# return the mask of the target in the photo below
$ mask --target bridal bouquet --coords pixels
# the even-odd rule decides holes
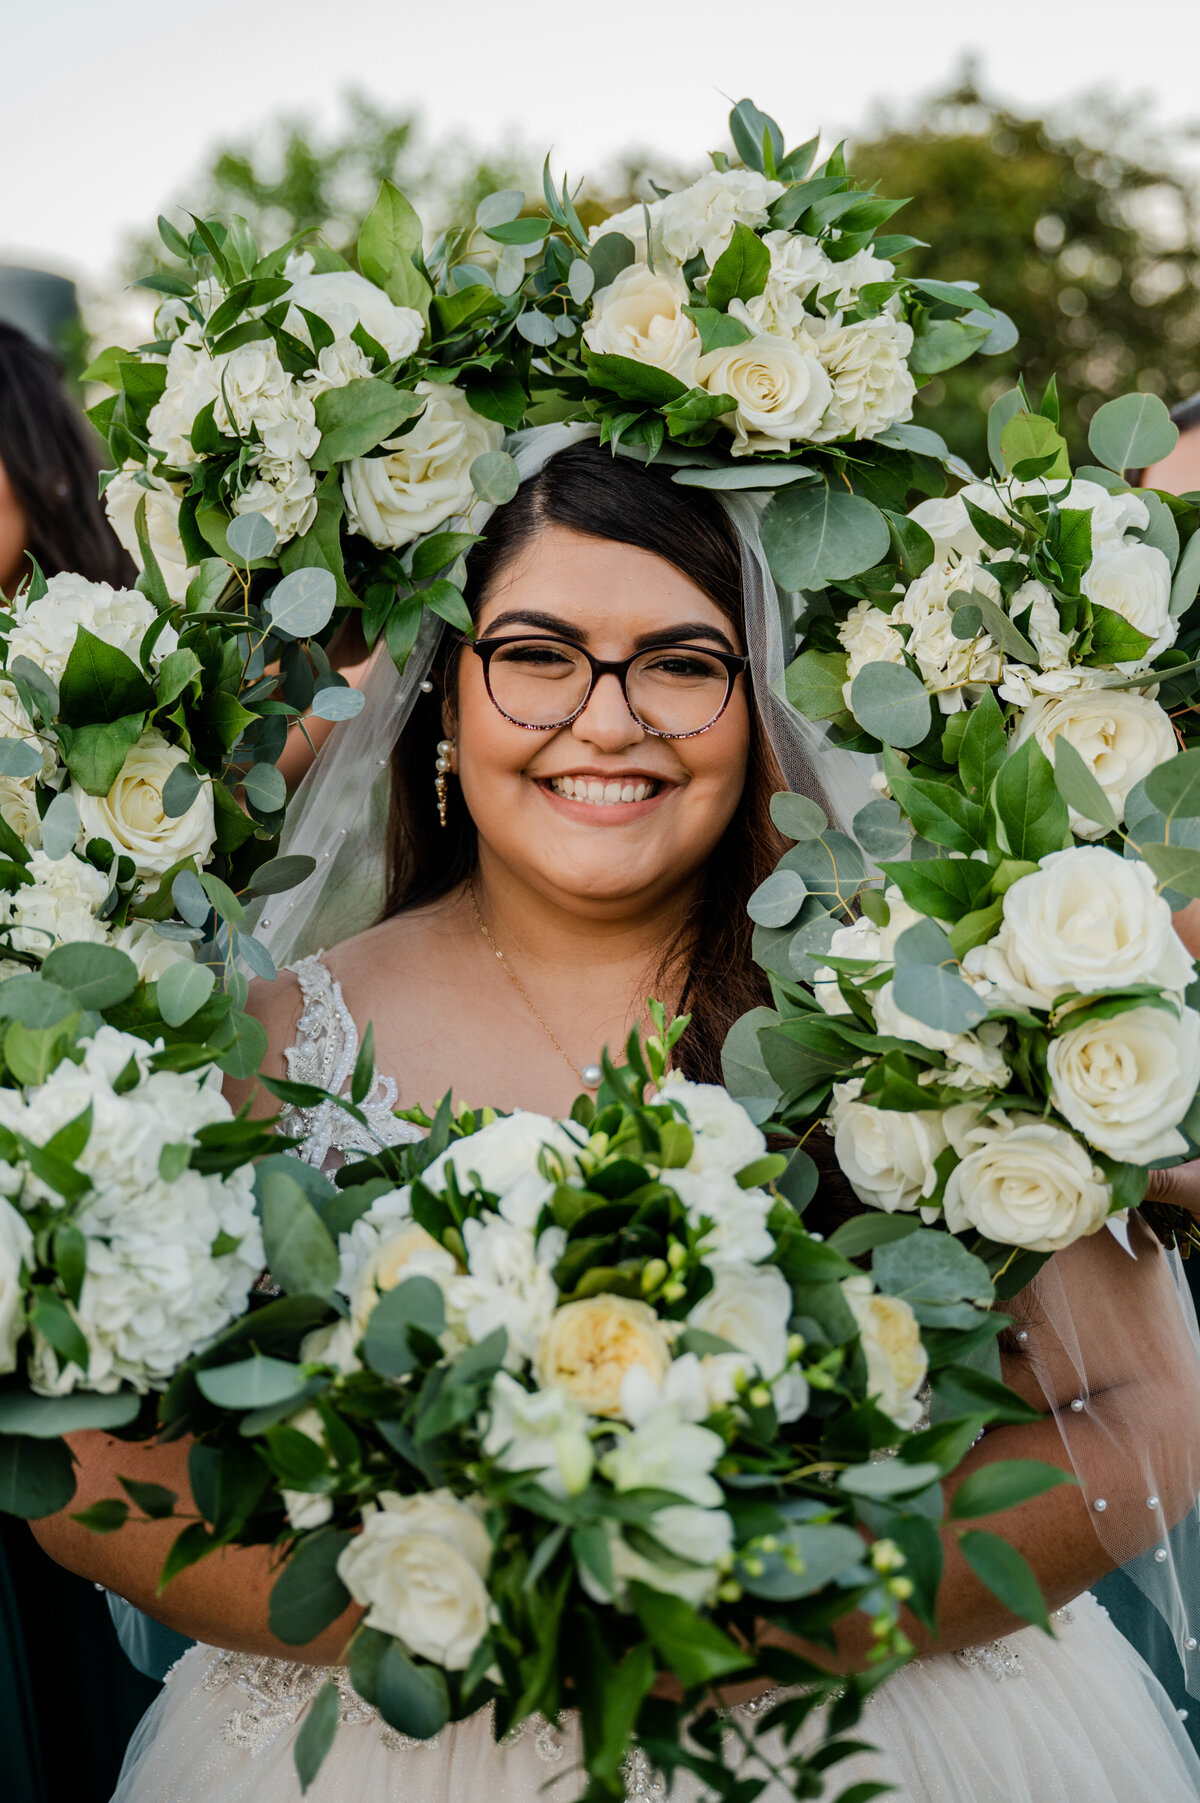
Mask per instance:
[[[507,500],[516,488],[515,467],[501,449],[505,429],[520,425],[527,399],[516,371],[492,346],[493,316],[503,308],[492,287],[469,283],[435,292],[422,255],[420,221],[400,191],[386,181],[357,241],[358,271],[326,248],[300,249],[301,237],[263,255],[244,222],[195,221],[187,236],[162,219],[159,233],[178,266],[143,283],[162,294],[154,341],[131,352],[110,348],[88,372],[117,391],[91,411],[117,465],[104,494],[113,529],[140,564],[151,546],[170,600],[182,603],[196,571],[214,557],[235,563],[276,623],[294,640],[322,632],[337,608],[358,608],[369,644],[384,630],[392,653],[403,664],[426,606],[466,630],[461,555],[475,539],[469,531],[438,531],[453,516],[467,514],[476,499]]]
[[[806,1233],[790,1195],[797,1175],[723,1089],[663,1077],[667,1052],[681,1028],[658,1017],[658,1032],[563,1122],[531,1114],[455,1118],[443,1103],[426,1139],[325,1177],[284,1157],[264,1160],[256,1175],[267,1262],[286,1294],[249,1315],[182,1370],[160,1402],[162,1426],[197,1434],[193,1486],[204,1517],[183,1527],[164,1577],[228,1542],[278,1542],[288,1553],[271,1593],[272,1630],[297,1645],[326,1630],[354,1600],[364,1612],[344,1651],[352,1683],[397,1731],[423,1739],[490,1702],[498,1738],[536,1716],[578,1708],[590,1795],[620,1797],[628,1759],[695,1771],[723,1797],[740,1795],[736,1766],[752,1745],[746,1718],[717,1714],[713,1686],[740,1673],[805,1688],[764,1706],[789,1743],[768,1768],[805,1796],[838,1751],[789,1745],[817,1706],[845,1688],[826,1738],[852,1724],[860,1698],[910,1650],[896,1622],[901,1601],[933,1620],[943,1478],[984,1424],[1024,1405],[959,1359],[998,1328],[987,1269],[950,1237],[929,1233],[876,1250],[870,1272],[849,1262],[871,1239],[824,1243]],[[973,1569],[1021,1612],[1045,1620],[1035,1585],[1009,1546],[968,1522],[1001,1506],[992,1468],[963,1484],[950,1511]],[[834,1681],[818,1663],[774,1643],[771,1627],[832,1649],[834,1624],[859,1609],[870,1616],[875,1649],[865,1677]],[[331,1678],[317,1692],[296,1745],[301,1782],[310,1783],[338,1727],[338,1690]],[[1061,1479],[1056,1469],[1024,1464],[999,1479],[1027,1496]],[[950,1420],[924,1429],[923,1390],[930,1381]],[[658,1670],[678,1680],[680,1703],[650,1694]],[[307,1107],[317,1091],[271,1082],[280,1098]]]

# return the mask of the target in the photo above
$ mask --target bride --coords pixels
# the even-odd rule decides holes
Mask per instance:
[[[689,1078],[718,1080],[720,1046],[731,1021],[766,996],[751,954],[745,901],[782,850],[767,804],[785,778],[846,818],[857,779],[851,758],[825,755],[817,784],[803,726],[771,690],[784,656],[778,599],[759,555],[753,503],[738,495],[728,505],[562,428],[545,428],[518,451],[525,481],[470,558],[475,640],[424,641],[399,686],[389,664],[374,665],[366,713],[322,754],[291,850],[323,847],[320,870],[261,930],[277,950],[334,943],[256,994],[270,1039],[266,1071],[342,1088],[370,1021],[379,1073],[366,1113],[377,1136],[394,1142],[415,1132],[389,1112],[454,1091],[459,1101],[564,1113],[606,1044],[621,1044],[650,992],[694,1017],[679,1060]],[[1145,1550],[1154,1575],[1174,1553],[1157,1542],[1193,1507],[1200,1485],[1200,1372],[1164,1255],[1137,1222],[1130,1253],[1105,1231],[1057,1256],[1019,1303],[1004,1375],[1043,1415],[1037,1424],[993,1428],[954,1475],[1012,1456],[1048,1460],[1079,1477],[990,1522],[1028,1559],[1056,1615],[1053,1639],[1025,1625],[976,1581],[947,1532],[936,1644],[915,1620],[906,1624],[921,1656],[874,1695],[859,1732],[875,1746],[834,1766],[834,1785],[890,1783],[907,1803],[1168,1803],[1200,1795],[1200,1765],[1158,1683],[1086,1592],[1106,1571]],[[132,1744],[116,1799],[129,1803],[300,1803],[292,1753],[303,1712],[354,1626],[352,1610],[308,1648],[284,1647],[267,1632],[268,1557],[260,1548],[223,1551],[155,1590],[172,1523],[96,1537],[64,1515],[35,1524],[53,1556],[201,1642],[179,1662]],[[317,1803],[447,1803],[475,1796],[525,1803],[556,1777],[560,1796],[577,1794],[573,1726],[536,1723],[498,1747],[482,1713],[421,1744],[396,1735],[345,1686],[342,1730],[308,1795]],[[115,1490],[117,1473],[187,1491],[187,1445],[141,1448],[80,1434],[78,1508]],[[351,933],[371,887],[362,844],[373,836],[369,783],[391,753],[387,898],[377,925]],[[297,1121],[308,1160],[329,1167],[371,1137],[328,1104]],[[868,1623],[852,1616],[838,1658],[850,1670],[866,1650]],[[652,1771],[630,1767],[630,1795],[661,1796]]]

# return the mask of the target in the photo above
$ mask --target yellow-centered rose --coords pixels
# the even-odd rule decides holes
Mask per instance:
[[[540,1386],[562,1388],[590,1413],[606,1416],[620,1415],[620,1388],[629,1370],[641,1365],[658,1384],[664,1379],[671,1360],[670,1347],[661,1324],[653,1310],[645,1303],[606,1293],[567,1304],[555,1313],[541,1340],[536,1372]]]

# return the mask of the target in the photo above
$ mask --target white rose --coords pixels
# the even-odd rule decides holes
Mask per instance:
[[[549,1116],[530,1111],[516,1110],[510,1115],[501,1117],[469,1136],[454,1141],[422,1174],[422,1184],[436,1192],[444,1186],[447,1169],[452,1167],[460,1188],[478,1187],[502,1199],[529,1175],[539,1175],[543,1153],[561,1162],[566,1171],[575,1170],[575,1156],[583,1139],[576,1141],[565,1128]]]
[[[1038,871],[1019,879],[1003,895],[1003,925],[993,940],[968,952],[962,963],[966,974],[982,976],[1026,1007],[1045,1009],[1063,993],[1094,994],[1150,982],[1170,991],[1183,991],[1193,979],[1193,963],[1175,932],[1169,905],[1156,891],[1155,877],[1143,862],[1123,858],[1101,846],[1078,846],[1043,857]]]
[[[493,1458],[502,1470],[533,1472],[544,1489],[559,1497],[581,1493],[588,1483],[595,1459],[590,1433],[593,1422],[565,1391],[554,1389],[529,1391],[503,1370],[494,1379],[490,1399],[490,1415],[481,1444],[483,1453]]]
[[[652,272],[645,263],[634,263],[621,270],[610,285],[596,293],[583,337],[588,349],[597,354],[613,354],[665,370],[690,387],[694,384],[700,353],[700,337],[692,320],[682,311],[689,298],[687,285],[679,275],[669,271]]]
[[[883,312],[866,320],[851,322],[818,338],[816,350],[833,389],[830,405],[814,438],[818,442],[846,439],[873,439],[893,424],[910,419],[917,386],[906,363],[914,341],[911,326]]]
[[[25,1281],[33,1265],[33,1235],[23,1216],[6,1200],[0,1200],[0,1375],[14,1372],[17,1365],[16,1348],[24,1328]]]
[[[786,1371],[788,1331],[793,1305],[791,1289],[777,1266],[729,1266],[715,1271],[713,1288],[688,1314],[688,1325],[726,1340],[746,1354],[759,1376],[776,1387],[775,1404],[780,1420],[787,1422],[801,1418],[808,1403],[807,1383],[799,1372]]]
[[[414,392],[428,397],[425,408],[409,432],[386,445],[388,456],[355,459],[343,467],[342,482],[350,528],[381,548],[399,549],[469,506],[473,496],[469,470],[476,457],[502,448],[503,428],[473,412],[464,392],[456,386],[419,382]]]
[[[663,198],[657,224],[665,250],[681,265],[700,253],[711,267],[730,242],[737,222],[754,228],[766,224],[769,205],[784,192],[784,185],[753,171],[736,169],[723,172],[712,170],[686,188]]]
[[[905,641],[892,622],[891,616],[874,605],[870,600],[863,597],[837,627],[838,638],[847,653],[847,678],[843,688],[843,697],[846,707],[850,708],[850,693],[853,680],[865,665],[877,662],[903,664]]]
[[[764,1155],[767,1149],[765,1137],[746,1112],[721,1085],[690,1082],[676,1071],[666,1077],[662,1088],[650,1097],[650,1104],[670,1101],[680,1105],[693,1131],[694,1148],[686,1169],[697,1172],[716,1170],[733,1176]]]
[[[927,1375],[928,1357],[920,1336],[920,1329],[910,1305],[901,1298],[874,1292],[871,1278],[865,1274],[842,1279],[840,1287],[859,1328],[860,1340],[866,1361],[868,1397],[902,1430],[909,1431],[917,1425],[923,1411],[919,1396]]]
[[[368,335],[378,343],[392,362],[408,357],[417,349],[424,331],[422,316],[414,309],[395,305],[384,291],[359,274],[347,270],[305,275],[294,281],[288,298],[294,310],[289,312],[287,326],[308,344],[309,330],[298,309],[304,309],[325,321],[337,336],[349,339],[356,325],[361,324]]]
[[[780,337],[759,333],[747,342],[709,353],[697,365],[697,380],[711,394],[729,394],[736,403],[736,410],[722,419],[734,434],[733,456],[785,449],[794,443],[813,440],[833,393],[828,376],[817,357]]]
[[[729,1567],[733,1550],[733,1524],[724,1510],[679,1503],[655,1511],[646,1529],[664,1552],[661,1562],[650,1550],[634,1550],[613,1523],[608,1528],[615,1591],[607,1592],[586,1568],[580,1567],[580,1578],[586,1592],[597,1602],[624,1601],[630,1583],[641,1583],[660,1592],[681,1597],[697,1608],[711,1600],[724,1571]]]
[[[195,799],[184,813],[173,818],[163,811],[162,790],[172,772],[189,761],[185,752],[152,728],[128,751],[120,773],[106,796],[90,796],[74,780],[70,786],[79,812],[81,844],[98,837],[109,842],[118,853],[132,857],[139,878],[162,873],[184,858],[195,858],[202,867],[211,855],[216,833],[211,781],[204,778]]]
[[[136,463],[129,463],[108,484],[104,493],[104,501],[109,521],[119,541],[141,570],[143,563],[136,527],[136,513],[141,500],[146,502],[145,531],[171,600],[182,603],[192,574],[179,533],[179,514],[183,488],[146,473]]]
[[[36,802],[36,793],[32,784],[5,777],[0,779],[0,815],[23,843],[31,848],[41,847],[41,821]]]
[[[338,1560],[338,1574],[356,1601],[367,1609],[366,1625],[400,1639],[412,1654],[454,1671],[464,1669],[489,1626],[490,1604],[485,1582],[491,1555],[491,1541],[477,1514],[444,1489],[413,1496],[381,1492],[378,1510],[364,1517],[362,1532],[344,1549]]]
[[[89,581],[77,574],[63,573],[49,578],[46,594],[36,602],[20,596],[12,605],[14,624],[7,638],[9,664],[18,656],[27,656],[57,683],[61,677],[81,626],[138,662],[141,641],[158,616],[153,604],[137,590],[115,590],[106,583]],[[166,627],[157,638],[151,661],[155,668],[179,642],[174,628]]]
[[[863,1081],[858,1078],[834,1086],[830,1119],[838,1164],[860,1201],[889,1213],[913,1211],[932,1195],[938,1183],[935,1161],[948,1144],[942,1110],[913,1111],[883,1110],[859,1100]]]
[[[705,1262],[714,1268],[724,1262],[757,1263],[770,1256],[775,1245],[766,1223],[772,1207],[772,1198],[762,1189],[742,1189],[734,1178],[712,1167],[702,1172],[674,1169],[663,1171],[661,1180],[674,1190],[684,1204],[690,1226],[701,1234],[699,1243]]]
[[[1085,1147],[1072,1134],[1035,1116],[998,1114],[989,1121],[967,1130],[960,1143],[969,1149],[948,1178],[944,1200],[945,1223],[953,1234],[972,1228],[995,1242],[1041,1252],[1058,1251],[1101,1228],[1111,1203],[1111,1189]]]
[[[1169,717],[1158,703],[1135,691],[1089,688],[1059,699],[1047,697],[1035,701],[1024,714],[1009,745],[1013,750],[1033,735],[1049,760],[1054,762],[1054,745],[1060,734],[1080,755],[1106,795],[1118,819],[1123,817],[1126,799],[1131,789],[1157,766],[1175,756],[1180,749]],[[1079,838],[1100,838],[1107,829],[1070,808],[1071,829]]]
[[[589,1413],[613,1418],[621,1413],[621,1388],[628,1371],[642,1366],[656,1382],[663,1378],[672,1358],[668,1338],[654,1310],[643,1302],[606,1293],[568,1303],[556,1311],[543,1335],[534,1372],[542,1389],[561,1388]]]
[[[1185,1006],[1178,1018],[1169,1010],[1146,1006],[1129,1010],[1111,1018],[1091,1020],[1052,1039],[1047,1052],[1052,1100],[1070,1124],[1093,1146],[1118,1161],[1145,1165],[1186,1152],[1188,1142],[1177,1129],[1200,1087],[1200,1015]]]
[[[1102,541],[1094,550],[1092,563],[1081,579],[1081,590],[1093,604],[1108,608],[1154,642],[1140,658],[1130,661],[1130,668],[1144,664],[1174,643],[1179,625],[1170,615],[1171,567],[1164,553],[1155,547],[1138,543],[1110,543]]]

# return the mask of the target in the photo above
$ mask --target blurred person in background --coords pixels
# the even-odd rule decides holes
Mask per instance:
[[[0,1514],[0,1794],[6,1803],[102,1803],[111,1793],[129,1735],[158,1688],[123,1657],[102,1594],[45,1557],[22,1521]],[[67,570],[118,587],[132,586],[137,570],[112,533],[98,491],[101,446],[65,388],[54,356],[24,332],[0,319],[0,595],[10,601],[35,561],[47,577]],[[72,1727],[63,1733],[64,1704]]]

